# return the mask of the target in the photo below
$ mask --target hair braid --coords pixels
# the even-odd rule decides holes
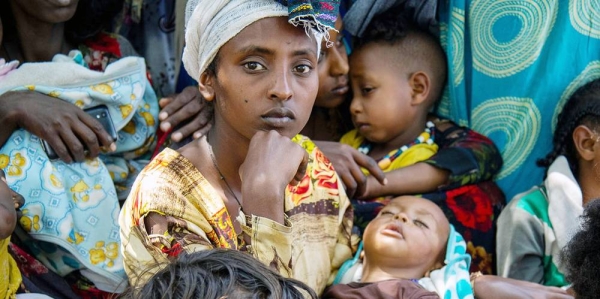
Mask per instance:
[[[600,78],[586,84],[581,87],[571,96],[559,115],[557,124],[553,138],[553,149],[544,158],[537,160],[537,165],[543,167],[549,167],[559,155],[564,155],[569,162],[572,171],[577,174],[577,155],[574,143],[572,139],[573,132],[580,124],[588,123],[595,128],[600,122]]]

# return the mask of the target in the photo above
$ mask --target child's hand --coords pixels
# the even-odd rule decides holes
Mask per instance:
[[[355,193],[353,198],[361,200],[372,200],[378,198],[382,193],[381,188],[382,190],[383,185],[379,182],[377,178],[371,175],[367,175],[365,181],[364,186],[361,191],[361,193]]]
[[[248,213],[269,218],[283,224],[283,201],[285,194],[285,189],[288,184],[296,185],[304,178],[308,161],[308,155],[306,151],[287,137],[281,135],[275,131],[260,131],[252,137],[246,159],[239,169],[242,182],[243,208]]]
[[[24,198],[9,188],[6,182],[4,171],[0,169],[0,239],[4,239],[8,237],[13,232],[16,225],[17,217],[16,210],[20,208],[24,203]]]
[[[348,197],[352,198],[363,197],[369,193],[367,190],[369,183],[374,188],[387,184],[386,176],[377,163],[370,157],[362,153],[348,145],[337,142],[315,141],[317,145],[325,155],[332,163],[336,172],[340,177],[344,184]],[[361,170],[361,167],[369,170],[370,176],[365,176]],[[368,182],[368,177],[374,178],[373,182]]]

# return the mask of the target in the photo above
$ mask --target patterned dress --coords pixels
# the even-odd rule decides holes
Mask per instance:
[[[328,282],[332,282],[338,267],[352,255],[351,239],[352,209],[341,183],[330,162],[308,138],[298,135],[293,140],[309,152],[309,163],[304,179],[296,186],[288,186],[285,192],[285,225],[266,218],[250,215],[243,216],[242,231],[250,237],[251,245],[246,245],[241,237],[236,234],[233,223],[221,197],[192,163],[174,150],[166,149],[157,156],[152,161],[140,174],[134,185],[132,192],[124,205],[120,215],[121,237],[125,267],[131,283],[136,285],[147,279],[149,273],[144,270],[181,253],[216,248],[226,248],[245,251],[284,276],[294,278],[306,283],[318,293],[322,292]],[[162,225],[165,234],[149,235],[143,219],[150,213],[158,213],[167,220]]]

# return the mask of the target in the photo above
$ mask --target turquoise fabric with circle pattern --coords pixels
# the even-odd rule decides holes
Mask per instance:
[[[536,166],[535,161],[545,156],[552,149],[552,136],[558,115],[567,98],[580,86],[594,79],[600,78],[600,0],[547,0],[525,1],[471,0],[448,0],[440,2],[440,31],[442,44],[447,51],[449,66],[448,87],[438,109],[439,114],[471,128],[491,138],[501,151],[505,163],[497,178],[498,183],[509,199],[518,193],[528,189],[542,181],[544,170]]]

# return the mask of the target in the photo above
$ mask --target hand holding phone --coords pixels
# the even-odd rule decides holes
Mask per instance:
[[[79,123],[74,126],[72,132],[59,132],[60,137],[66,146],[67,154],[75,158],[76,161],[82,161],[77,157],[94,158],[99,154],[102,147],[99,141],[98,134],[108,134],[112,139],[113,142],[111,148],[106,150],[114,151],[116,148],[114,141],[116,141],[118,137],[116,129],[112,121],[107,105],[100,105],[90,108],[84,109],[85,114],[79,117]],[[42,144],[49,159],[54,160],[58,159],[60,155],[53,149],[47,141],[42,139]]]

